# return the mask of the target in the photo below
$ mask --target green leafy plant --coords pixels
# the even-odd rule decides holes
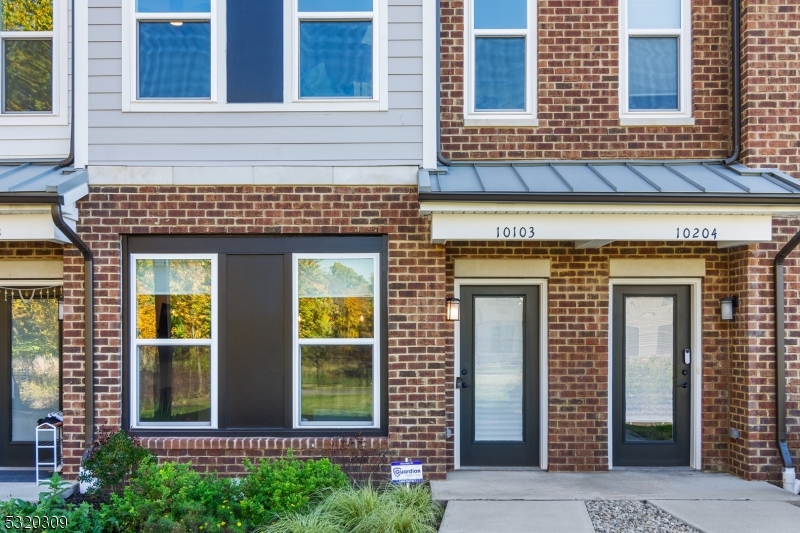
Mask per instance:
[[[321,490],[339,488],[348,486],[347,477],[338,466],[334,465],[327,459],[301,461],[295,458],[291,450],[284,457],[274,460],[260,460],[257,466],[245,459],[244,464],[248,474],[241,482],[240,487],[242,494],[240,505],[243,514],[249,522],[257,524],[271,521],[278,513],[304,511],[313,503],[320,499]]]
[[[98,482],[93,484],[89,491],[101,491],[105,493],[120,493],[129,480],[132,474],[139,466],[143,460],[152,456],[152,451],[142,448],[138,440],[122,429],[113,431],[109,428],[102,428],[83,462],[84,471],[79,477],[80,481],[87,482],[93,482],[95,478]]]
[[[54,473],[53,477],[40,483],[47,490],[42,492],[38,503],[15,499],[0,503],[0,517],[26,517],[25,523],[18,523],[14,520],[0,522],[0,531],[17,533],[21,531],[40,533],[56,531],[64,533],[104,533],[102,517],[89,504],[84,502],[79,505],[71,504],[64,501],[63,496],[64,491],[71,484],[62,480],[58,474]]]

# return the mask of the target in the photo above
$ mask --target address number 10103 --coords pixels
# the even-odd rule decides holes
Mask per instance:
[[[497,226],[496,231],[497,231],[496,238],[533,238],[535,235],[534,226],[506,227],[501,227]]]

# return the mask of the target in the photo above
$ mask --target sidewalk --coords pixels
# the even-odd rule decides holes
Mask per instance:
[[[704,473],[680,469],[631,469],[600,473],[553,473],[538,471],[483,471],[467,470],[448,473],[448,480],[432,482],[433,498],[449,502],[439,533],[537,533],[541,532],[596,533],[584,503],[588,500],[629,500],[646,501],[704,533],[762,533],[800,531],[800,497],[767,483],[745,481],[731,475]]]

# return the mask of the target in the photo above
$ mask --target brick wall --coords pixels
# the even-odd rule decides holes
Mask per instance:
[[[731,253],[731,293],[739,296],[740,304],[736,319],[731,327],[731,397],[730,402],[731,426],[741,432],[741,438],[731,442],[731,471],[745,479],[778,481],[782,463],[778,454],[775,400],[775,372],[774,257],[787,241],[800,230],[800,220],[778,219],[774,223],[774,242],[748,246]],[[787,420],[789,427],[789,445],[796,462],[800,455],[800,347],[797,342],[800,335],[800,315],[797,308],[800,303],[800,271],[797,257],[800,252],[794,251],[785,262],[785,293],[787,400]]]
[[[0,241],[0,259],[46,259],[61,260],[63,254],[64,246],[60,244],[43,241]]]
[[[445,476],[445,411],[444,388],[446,329],[441,327],[444,320],[444,255],[442,247],[430,244],[428,223],[419,215],[416,191],[414,187],[93,187],[88,198],[80,203],[82,217],[77,231],[95,253],[95,414],[97,426],[119,426],[121,418],[121,234],[263,234],[267,233],[316,234],[367,233],[389,235],[389,357],[389,439],[376,439],[374,445],[391,447],[394,457],[423,458],[430,478]],[[82,257],[71,247],[65,252],[65,288],[64,357],[65,459],[68,474],[74,474],[83,448],[83,352]],[[290,447],[309,457],[327,446],[324,439],[227,438],[210,436],[202,439],[176,438],[146,438],[143,442],[166,457],[195,458],[204,467],[230,472],[238,468],[241,458],[277,454]]]
[[[550,258],[551,274],[548,281],[549,407],[549,469],[560,471],[607,471],[608,457],[609,258],[705,258],[707,275],[703,280],[703,435],[702,468],[709,471],[726,471],[728,467],[728,325],[720,321],[718,299],[729,295],[729,253],[703,243],[617,242],[599,249],[576,249],[572,242],[504,242],[450,242],[446,248],[448,292],[453,292],[454,262],[455,258]],[[453,352],[449,351],[447,365],[447,378],[452,384]],[[453,402],[453,392],[448,389],[448,402]],[[452,426],[452,411],[448,411],[448,424]]]
[[[694,127],[619,127],[618,71],[618,3],[601,0],[541,0],[538,10],[538,127],[464,127],[463,122],[464,76],[464,11],[467,0],[441,0],[441,121],[443,154],[453,159],[571,159],[668,158],[705,159],[726,157],[731,150],[730,91],[730,3],[726,0],[692,0],[692,74]],[[790,92],[797,95],[796,84]]]
[[[800,133],[800,109],[797,104],[800,99],[800,16],[800,3],[796,0],[743,0],[742,5],[743,22],[742,65],[743,88],[742,93],[743,147],[742,160],[746,165],[776,167],[800,176],[800,145],[797,138]]]

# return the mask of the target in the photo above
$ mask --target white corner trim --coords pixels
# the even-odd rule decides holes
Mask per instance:
[[[539,388],[540,392],[539,405],[539,445],[540,451],[539,468],[545,471],[548,467],[549,420],[549,390],[548,325],[548,283],[546,279],[511,279],[455,278],[454,283],[454,297],[461,298],[461,285],[526,285],[539,287],[539,315],[540,319],[539,330]],[[454,389],[453,401],[454,405],[454,470],[461,469],[460,456],[460,390]],[[460,368],[460,322],[455,322],[454,331],[454,369]],[[454,387],[453,382],[446,385]]]
[[[608,423],[607,427],[608,443],[608,464],[609,470],[613,469],[613,350],[612,342],[613,322],[613,290],[615,285],[679,285],[690,286],[691,327],[690,340],[693,354],[691,363],[692,385],[690,415],[690,468],[701,471],[702,465],[702,393],[703,387],[702,318],[703,314],[702,299],[702,280],[698,279],[678,278],[654,278],[621,278],[609,280],[608,317],[608,384]]]
[[[438,59],[437,55],[438,47],[434,46],[424,46],[422,53],[422,76],[423,84],[422,113],[423,117],[422,138],[422,168],[433,169],[437,167],[437,155],[439,148],[438,144],[437,115],[438,110],[437,101],[437,67]],[[437,38],[437,2],[423,2],[422,9],[422,21],[423,43],[435,43]]]
[[[75,55],[74,62],[74,104],[75,108],[74,117],[74,168],[85,168],[88,163],[88,140],[89,134],[88,117],[89,113],[88,80],[88,3],[73,0],[74,18],[75,29],[73,28],[72,37],[75,41],[74,51]]]

